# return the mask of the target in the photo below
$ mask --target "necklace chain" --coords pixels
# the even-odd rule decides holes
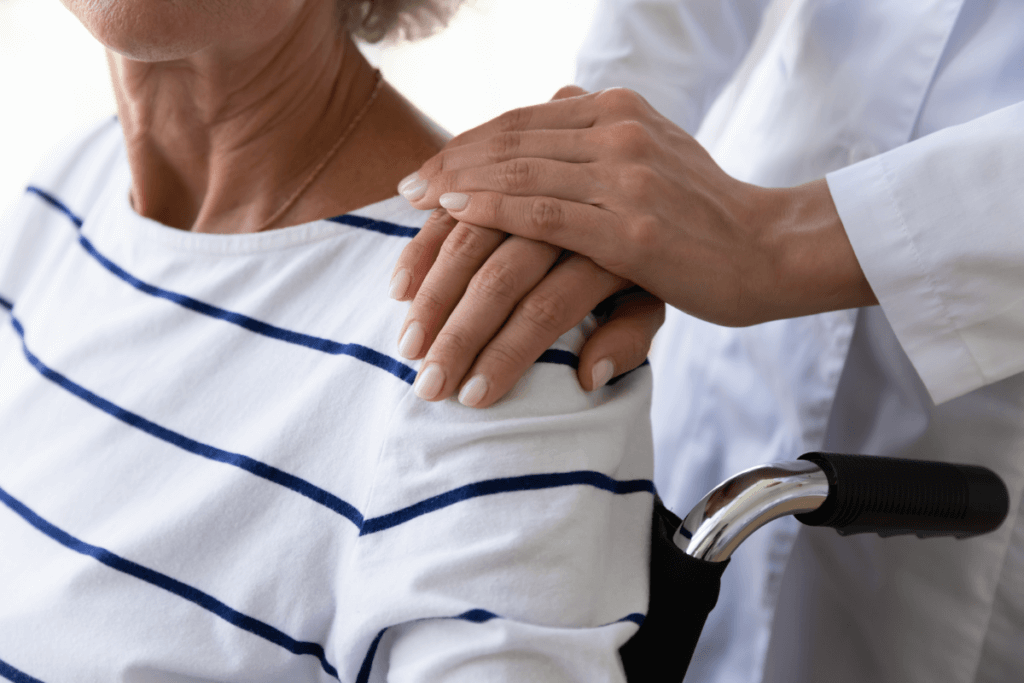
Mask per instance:
[[[365,117],[383,87],[384,81],[378,69],[375,73],[376,79],[376,84],[368,99],[331,148],[296,190],[281,206],[274,214],[256,228],[255,232],[259,232],[269,229],[288,212],[313,183],[360,123]]]

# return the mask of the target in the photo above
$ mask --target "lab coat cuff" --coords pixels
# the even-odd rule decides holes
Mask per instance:
[[[897,197],[895,171],[886,164],[886,155],[881,155],[828,174],[826,178],[832,197],[860,265],[901,345],[923,382],[936,405],[969,392],[986,384],[985,377],[949,314],[931,274],[926,267]]]

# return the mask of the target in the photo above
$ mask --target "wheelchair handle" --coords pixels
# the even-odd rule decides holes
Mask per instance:
[[[912,533],[921,538],[944,536],[966,538],[994,530],[1004,521],[1010,505],[1006,486],[996,474],[983,467],[871,456],[809,453],[794,461],[768,464],[743,471],[716,487],[695,506],[674,535],[673,542],[689,556],[713,562],[724,562],[749,535],[772,520],[792,514],[802,523],[813,526],[832,526],[842,535],[873,532],[883,537]]]
[[[842,535],[873,532],[883,537],[912,534],[920,538],[951,536],[962,539],[993,531],[1001,525],[1009,511],[1009,496],[1004,482],[992,471],[980,466],[855,455],[809,453],[801,456],[801,460],[813,462],[823,470],[829,482],[829,497],[816,511],[797,515],[798,521],[811,526],[831,526]]]

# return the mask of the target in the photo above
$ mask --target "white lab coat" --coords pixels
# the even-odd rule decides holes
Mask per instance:
[[[669,506],[683,513],[713,484],[742,468],[819,449],[985,464],[1004,478],[1012,498],[1009,519],[997,532],[973,540],[849,537],[783,520],[757,533],[735,555],[687,678],[687,682],[988,683],[1024,680],[1024,296],[1024,2],[991,0],[795,0],[792,4],[731,0],[603,0],[579,59],[578,82],[588,89],[629,86],[701,140],[726,171],[741,179],[768,186],[790,186],[825,176],[860,263],[882,305],[738,329],[718,328],[671,310],[654,353],[657,484]]]

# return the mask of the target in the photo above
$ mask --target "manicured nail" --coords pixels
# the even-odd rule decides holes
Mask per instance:
[[[399,352],[404,358],[412,360],[419,354],[425,338],[425,332],[423,326],[417,322],[413,322],[408,326],[399,343]]]
[[[601,388],[614,376],[614,363],[608,358],[604,358],[595,363],[592,369],[592,384],[594,390]]]
[[[438,395],[442,388],[445,380],[443,370],[435,363],[430,363],[424,368],[420,370],[414,384],[414,392],[420,398],[426,400],[432,399]]]
[[[399,191],[408,201],[413,202],[419,200],[426,194],[429,182],[425,179],[412,181]]]
[[[420,179],[418,171],[407,176],[400,181],[397,188],[400,193],[405,189],[405,187],[416,181]]]
[[[411,272],[406,269],[402,269],[395,273],[391,280],[388,295],[392,299],[400,301],[405,297],[411,283]]]
[[[460,392],[458,399],[461,404],[468,407],[475,407],[482,401],[487,392],[488,384],[485,378],[481,375],[476,375],[466,384]]]
[[[469,195],[461,193],[452,192],[443,194],[439,197],[439,202],[442,207],[450,211],[458,211],[465,208],[469,200]]]

